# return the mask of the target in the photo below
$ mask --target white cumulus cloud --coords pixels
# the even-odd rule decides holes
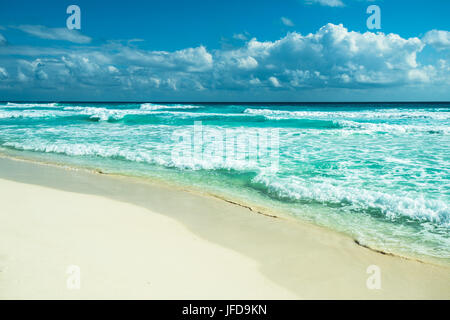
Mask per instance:
[[[293,31],[274,41],[264,41],[253,38],[236,47],[212,50],[201,46],[172,51],[143,50],[136,46],[119,42],[96,46],[87,46],[64,49],[58,49],[38,47],[0,46],[0,77],[14,88],[14,82],[23,90],[30,88],[69,88],[74,92],[91,91],[107,93],[126,90],[129,94],[163,92],[169,97],[173,92],[186,93],[199,92],[212,94],[219,91],[230,90],[234,92],[295,92],[305,89],[343,88],[351,90],[356,89],[389,88],[436,84],[444,85],[450,83],[450,62],[444,51],[437,51],[436,63],[421,63],[420,55],[426,44],[436,45],[435,38],[440,39],[439,45],[445,44],[440,33],[436,38],[434,32],[428,33],[422,40],[416,37],[404,38],[396,34],[351,31],[343,26],[329,23],[315,32],[306,35]]]
[[[443,49],[450,49],[450,33],[449,31],[437,30],[432,30],[427,32],[423,38],[423,41],[428,44],[440,50]]]
[[[369,32],[363,33],[349,31],[341,25],[327,24],[315,33],[304,35],[293,32],[278,40],[262,42],[252,38],[244,47],[216,54],[217,64],[220,68],[223,77],[249,77],[268,78],[272,76],[284,83],[290,83],[292,87],[313,86],[345,86],[386,85],[400,84],[408,81],[408,74],[410,70],[421,69],[416,59],[417,55],[422,49],[424,45],[419,38],[406,39],[394,34],[373,33]],[[253,68],[251,73],[238,74],[232,71],[233,62],[251,57],[258,62],[257,68]]]

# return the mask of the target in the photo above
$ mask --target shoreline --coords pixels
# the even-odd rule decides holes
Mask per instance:
[[[316,228],[322,228],[327,232],[335,233],[340,236],[348,238],[361,247],[379,254],[393,256],[402,259],[428,264],[450,268],[450,264],[437,258],[411,255],[387,251],[362,243],[357,239],[348,234],[327,226],[320,225],[294,216],[290,213],[262,206],[255,203],[245,202],[239,199],[234,198],[228,195],[211,192],[192,185],[188,185],[153,177],[148,177],[115,173],[103,172],[100,168],[79,166],[72,164],[68,164],[29,158],[21,155],[10,155],[0,151],[0,159],[8,159],[14,161],[23,161],[32,164],[54,167],[65,170],[77,170],[91,174],[98,175],[128,179],[138,183],[148,183],[148,184],[190,193],[202,197],[209,197],[247,209],[252,213],[263,215],[268,217],[281,219],[312,226]]]
[[[204,251],[215,255],[224,250],[232,251],[235,270],[228,275],[226,270],[212,270],[212,278],[227,274],[231,279],[252,277],[261,290],[259,295],[246,286],[240,292],[223,290],[229,284],[217,281],[221,284],[207,295],[203,292],[181,295],[177,298],[236,298],[241,296],[247,298],[333,298],[342,299],[359,298],[364,299],[423,298],[450,299],[450,288],[444,284],[450,280],[450,268],[403,257],[378,253],[357,244],[351,237],[310,223],[282,217],[278,219],[262,214],[249,214],[250,207],[206,194],[201,194],[169,186],[157,185],[150,182],[114,174],[95,174],[79,168],[70,169],[54,164],[43,164],[27,159],[18,160],[0,156],[0,186],[3,192],[12,196],[9,185],[17,190],[38,187],[41,193],[53,198],[52,194],[70,194],[70,198],[89,197],[90,201],[105,201],[113,212],[119,204],[145,211],[144,220],[149,217],[167,219],[182,226],[188,232],[181,238],[180,249],[173,248],[175,257],[183,252],[183,243],[193,239],[202,244],[215,246]],[[366,288],[366,268],[372,264],[379,265],[384,276],[382,290],[370,290]],[[84,200],[76,203],[98,219],[103,220],[109,216],[97,207],[84,207]],[[191,267],[189,274],[195,278],[199,276],[197,269],[200,265],[196,259],[191,261],[185,257]],[[1,267],[0,288],[8,288],[10,280]],[[131,226],[139,227],[123,212],[116,212],[117,216]],[[87,298],[108,296],[102,287],[96,287],[97,295],[85,293]],[[173,225],[165,230],[172,237],[178,237]],[[106,232],[105,237],[115,242],[114,234],[108,234],[99,223],[97,228]],[[170,278],[173,271],[159,270],[161,276]],[[61,225],[49,226],[49,233],[57,232]],[[26,276],[35,280],[38,276],[28,269]],[[0,252],[0,257],[15,255],[13,250],[8,253]],[[8,298],[8,293],[1,289],[0,298]],[[31,259],[31,263],[38,264],[40,260],[38,256]],[[178,297],[167,292],[158,297]],[[185,287],[181,285],[169,288],[175,291]],[[6,214],[3,219],[10,219],[14,225],[14,218]],[[152,232],[151,228],[143,230],[144,240],[147,232]],[[89,252],[89,242],[81,245]],[[138,298],[149,297],[142,291]],[[47,215],[38,206],[39,215]],[[12,244],[7,236],[2,242]],[[37,250],[43,253],[47,250],[45,246]],[[112,259],[111,255],[104,255],[105,260]],[[51,204],[44,202],[39,205],[47,207]],[[230,281],[238,288],[240,282]],[[40,296],[25,295],[29,298],[39,298]],[[22,215],[26,215],[27,211],[19,210]],[[136,273],[137,280],[143,275]],[[165,256],[163,248],[159,255]],[[196,252],[201,258],[202,250]],[[150,250],[155,244],[148,244]],[[31,234],[37,230],[28,230]],[[72,291],[69,298],[74,296]]]

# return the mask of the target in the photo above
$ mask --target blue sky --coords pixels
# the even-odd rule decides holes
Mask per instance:
[[[0,0],[0,100],[60,100],[207,101],[327,101],[450,100],[450,0],[417,1],[387,0],[335,0],[237,1],[233,0],[95,1],[10,1]],[[81,8],[81,30],[67,30],[66,25],[66,8],[73,3]],[[381,8],[381,30],[368,30],[366,21],[369,16],[366,12],[367,6],[376,4]]]

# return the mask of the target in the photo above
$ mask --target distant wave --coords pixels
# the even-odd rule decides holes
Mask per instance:
[[[434,134],[450,134],[450,127],[442,125],[413,125],[409,124],[405,125],[396,124],[380,123],[370,123],[358,122],[346,120],[339,120],[335,122],[343,128],[352,129],[357,129],[362,130],[368,132],[377,132],[394,133],[399,134],[411,132],[418,132]]]
[[[98,107],[68,106],[62,109],[50,110],[39,109],[11,110],[0,110],[0,119],[46,119],[70,117],[70,118],[79,117],[96,121],[107,122],[124,121],[128,123],[145,124],[163,123],[174,124],[189,124],[193,121],[210,121],[236,123],[264,123],[268,118],[260,113],[230,113],[178,111],[142,108],[138,109],[113,109]],[[302,129],[343,129],[363,133],[372,133],[377,132],[397,134],[410,133],[450,134],[450,127],[447,125],[427,124],[403,124],[377,123],[361,122],[349,120],[334,120],[330,118],[317,119],[309,118],[284,118],[276,117],[276,126],[287,127]]]
[[[156,117],[161,116],[165,117],[165,119],[172,118],[175,120],[180,119],[192,119],[196,118],[200,119],[217,118],[236,118],[247,119],[251,117],[251,116],[240,114],[228,114],[204,112],[181,112],[182,107],[175,110],[177,111],[167,110],[163,109],[173,109],[171,108],[162,108],[158,107],[134,109],[113,109],[101,107],[70,106],[62,107],[62,110],[10,110],[0,110],[0,119],[13,118],[45,118],[64,117],[83,116],[87,116],[91,119],[99,121],[111,121],[120,120],[130,116],[152,116]],[[142,123],[147,120],[142,119]],[[195,109],[193,107],[186,109]]]
[[[384,112],[379,111],[363,111],[359,112],[335,111],[331,112],[323,111],[293,111],[258,109],[247,108],[241,113],[224,113],[203,111],[201,106],[189,105],[177,105],[141,104],[139,108],[122,108],[118,109],[92,106],[60,106],[55,103],[39,104],[9,103],[5,106],[0,107],[0,119],[45,119],[62,117],[79,117],[94,121],[109,122],[124,121],[128,123],[145,124],[163,123],[174,124],[187,124],[191,121],[214,121],[218,122],[255,124],[270,121],[275,121],[274,126],[304,129],[344,129],[350,132],[371,133],[376,132],[398,134],[409,133],[450,134],[450,126],[443,121],[450,119],[450,112],[435,111],[429,112],[413,110],[408,112],[395,109]],[[431,119],[436,121],[432,123],[408,124],[401,124],[389,122],[368,122],[364,119]],[[190,112],[197,109],[202,111]]]
[[[120,120],[132,116],[151,116],[155,117],[162,116],[167,119],[171,117],[174,121],[182,119],[192,119],[196,118],[201,120],[201,118],[207,119],[208,118],[222,118],[241,117],[249,118],[241,114],[227,114],[203,112],[186,112],[163,110],[157,108],[155,109],[151,108],[149,109],[145,108],[135,109],[112,109],[93,107],[67,107],[63,110],[72,111],[77,111],[81,115],[87,115],[93,119],[97,119],[101,121]],[[142,117],[141,122],[145,123],[146,119]],[[172,109],[171,107],[166,109]]]
[[[158,110],[175,109],[184,110],[193,109],[197,109],[202,108],[201,106],[191,105],[183,105],[185,104],[177,105],[166,105],[147,103],[143,103],[145,104],[141,104],[140,109],[143,110],[149,110],[153,111]]]
[[[67,116],[70,114],[68,114],[63,111],[56,111],[38,110],[8,111],[0,110],[0,119],[10,119],[31,118],[54,118],[62,116]]]
[[[149,114],[152,112],[136,109],[110,109],[99,107],[92,107],[71,106],[63,108],[66,111],[74,111],[81,115],[87,115],[92,119],[96,119],[100,121],[117,120],[121,119],[128,115],[142,115]]]
[[[441,109],[435,110],[436,109],[426,110],[413,110],[409,109],[405,110],[397,109],[377,109],[369,111],[292,111],[280,110],[260,109],[246,108],[243,113],[258,115],[263,115],[271,119],[304,118],[325,118],[334,119],[338,118],[349,119],[425,119],[448,120],[450,119],[450,112]]]
[[[45,108],[58,106],[57,103],[13,103],[9,102],[5,105],[0,105],[0,108]]]
[[[0,110],[0,119],[15,118],[45,118],[68,117],[84,117],[93,121],[109,122],[122,121],[141,124],[150,123],[192,124],[192,121],[210,121],[240,123],[261,123],[266,121],[264,116],[240,113],[197,112],[190,112],[184,110],[196,109],[201,107],[192,106],[175,108],[166,106],[141,107],[138,109],[113,109],[101,107],[67,106],[59,110],[33,110],[11,111]],[[322,129],[339,128],[340,124],[330,120],[298,119],[287,119],[282,123],[288,126],[302,128],[313,128]]]

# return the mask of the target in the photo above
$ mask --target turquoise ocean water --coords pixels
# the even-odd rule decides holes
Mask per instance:
[[[92,103],[17,103],[0,102],[0,152],[40,160],[99,169],[106,172],[162,179],[275,210],[348,234],[363,244],[384,251],[436,261],[450,264],[450,103],[302,104],[232,104]],[[231,159],[226,147],[230,140],[236,146],[235,159]],[[269,146],[265,149],[262,137],[267,132],[272,133]],[[198,145],[194,124],[201,127],[202,142]],[[266,154],[257,153],[253,159],[252,151],[262,149],[267,150]],[[174,150],[185,156],[174,159]],[[211,149],[205,141],[214,142]],[[185,155],[197,156],[195,161]],[[256,150],[250,145],[256,141]],[[267,166],[276,163],[276,168]]]

